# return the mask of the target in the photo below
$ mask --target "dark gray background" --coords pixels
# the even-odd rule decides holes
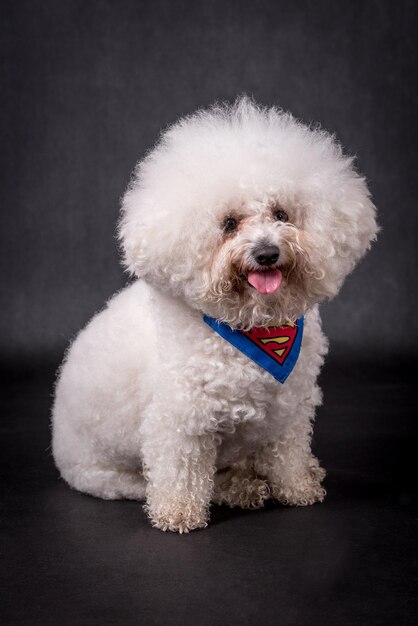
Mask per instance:
[[[417,248],[416,191],[417,187],[416,110],[417,5],[412,1],[359,1],[207,0],[196,2],[180,0],[17,1],[1,2],[2,85],[1,90],[1,239],[2,297],[0,346],[5,359],[58,357],[72,336],[126,279],[119,265],[115,229],[120,199],[135,163],[155,142],[161,129],[181,116],[218,99],[232,100],[245,91],[262,104],[277,104],[305,121],[319,121],[325,128],[336,133],[349,153],[357,154],[359,168],[367,177],[377,206],[382,230],[378,243],[347,282],[336,301],[323,307],[325,326],[335,352],[341,351],[387,359],[410,352],[417,339],[416,293]]]

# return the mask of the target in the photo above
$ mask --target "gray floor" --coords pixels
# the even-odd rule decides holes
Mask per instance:
[[[382,368],[353,362],[338,366],[335,359],[328,362],[323,375],[325,402],[318,415],[313,447],[328,471],[326,502],[311,507],[294,509],[271,505],[262,511],[250,512],[214,506],[209,528],[183,536],[162,533],[150,527],[138,502],[104,502],[72,491],[57,476],[50,454],[48,417],[54,369],[16,370],[1,393],[4,401],[2,435],[1,468],[5,489],[1,517],[3,547],[0,620],[2,624],[43,625],[195,625],[240,624],[293,625],[414,624],[417,509],[414,497],[417,449],[416,398],[411,363]]]

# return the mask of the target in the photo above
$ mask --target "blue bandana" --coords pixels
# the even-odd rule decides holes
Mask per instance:
[[[288,323],[281,326],[257,327],[253,328],[249,331],[244,331],[233,329],[228,325],[208,316],[204,315],[203,319],[211,328],[248,357],[267,371],[282,384],[292,371],[300,353],[303,331],[304,321],[303,317],[298,318],[295,323]]]

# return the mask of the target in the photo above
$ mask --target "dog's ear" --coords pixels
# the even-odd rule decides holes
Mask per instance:
[[[376,210],[365,181],[353,168],[351,159],[347,159],[345,171],[338,181],[334,189],[333,197],[329,197],[324,201],[326,205],[323,209],[327,214],[326,224],[328,229],[323,234],[329,245],[324,246],[325,254],[324,263],[325,274],[334,285],[333,296],[337,293],[344,280],[368,249],[379,231],[376,221]]]
[[[149,253],[150,243],[152,239],[152,222],[150,218],[151,211],[150,202],[143,193],[132,184],[131,184],[123,198],[121,210],[121,215],[118,227],[118,236],[121,244],[123,259],[123,263],[126,268],[132,275],[143,276],[146,272]]]
[[[187,221],[187,206],[181,194],[167,174],[167,169],[161,171],[158,177],[158,167],[151,172],[152,176],[147,172],[147,159],[138,165],[133,179],[122,200],[121,215],[118,227],[118,235],[122,250],[123,262],[127,270],[132,274],[162,286],[175,281],[176,277],[181,281],[185,279],[185,268],[187,253],[190,226]]]

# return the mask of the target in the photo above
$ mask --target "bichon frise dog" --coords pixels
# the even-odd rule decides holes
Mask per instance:
[[[324,499],[325,491],[321,484],[325,473],[311,452],[312,423],[322,395],[316,381],[328,345],[320,324],[318,303],[334,295],[376,235],[375,211],[365,182],[334,138],[322,130],[309,128],[277,109],[260,108],[244,97],[231,106],[220,105],[183,119],[164,132],[158,144],[138,166],[123,201],[119,231],[126,267],[139,279],[115,296],[75,339],[60,370],[53,413],[53,455],[63,478],[74,488],[100,498],[146,500],[145,508],[155,528],[181,532],[207,526],[210,502],[257,509],[268,497],[287,505],[307,505]]]

